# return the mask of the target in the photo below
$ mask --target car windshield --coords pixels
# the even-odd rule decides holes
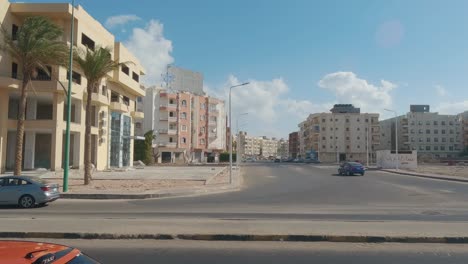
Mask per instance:
[[[354,162],[349,162],[348,164],[354,167],[362,166],[362,164]]]
[[[71,260],[72,261],[67,262],[67,264],[99,264],[99,262],[89,257],[84,254],[81,253]]]

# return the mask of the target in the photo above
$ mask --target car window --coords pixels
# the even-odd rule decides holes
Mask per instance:
[[[19,180],[18,185],[27,185],[31,184],[31,183],[25,180]]]
[[[9,178],[5,179],[5,186],[14,186],[18,185],[18,184],[20,180],[15,178]]]

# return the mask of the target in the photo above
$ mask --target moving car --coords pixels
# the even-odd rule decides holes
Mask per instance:
[[[365,169],[363,165],[359,163],[355,162],[344,162],[338,169],[338,174],[341,175],[346,175],[351,176],[355,174],[365,175]]]
[[[98,264],[101,263],[87,256],[77,249],[62,245],[46,243],[26,241],[0,241],[0,263],[17,264],[29,263],[32,264],[87,264]]]
[[[18,205],[23,208],[30,208],[38,205],[42,206],[49,202],[57,200],[60,196],[58,184],[52,184],[38,177],[30,176],[4,176],[0,178],[0,205]]]

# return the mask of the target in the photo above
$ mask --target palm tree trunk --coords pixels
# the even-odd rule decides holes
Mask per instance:
[[[14,175],[20,176],[22,171],[23,151],[24,127],[25,115],[26,113],[27,87],[30,81],[30,75],[23,70],[23,75],[24,77],[22,82],[21,95],[19,106],[17,125],[16,145],[15,156],[15,160]]]
[[[88,84],[87,89],[87,95],[85,115],[85,129],[84,160],[84,184],[86,185],[90,184],[91,180],[91,144],[91,101],[93,84]]]

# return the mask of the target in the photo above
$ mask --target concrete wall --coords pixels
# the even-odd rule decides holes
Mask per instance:
[[[396,168],[397,163],[398,167],[404,169],[413,169],[417,168],[418,164],[418,158],[417,151],[414,151],[410,154],[392,154],[390,150],[380,150],[376,152],[377,156],[377,167],[387,169],[392,169]]]

